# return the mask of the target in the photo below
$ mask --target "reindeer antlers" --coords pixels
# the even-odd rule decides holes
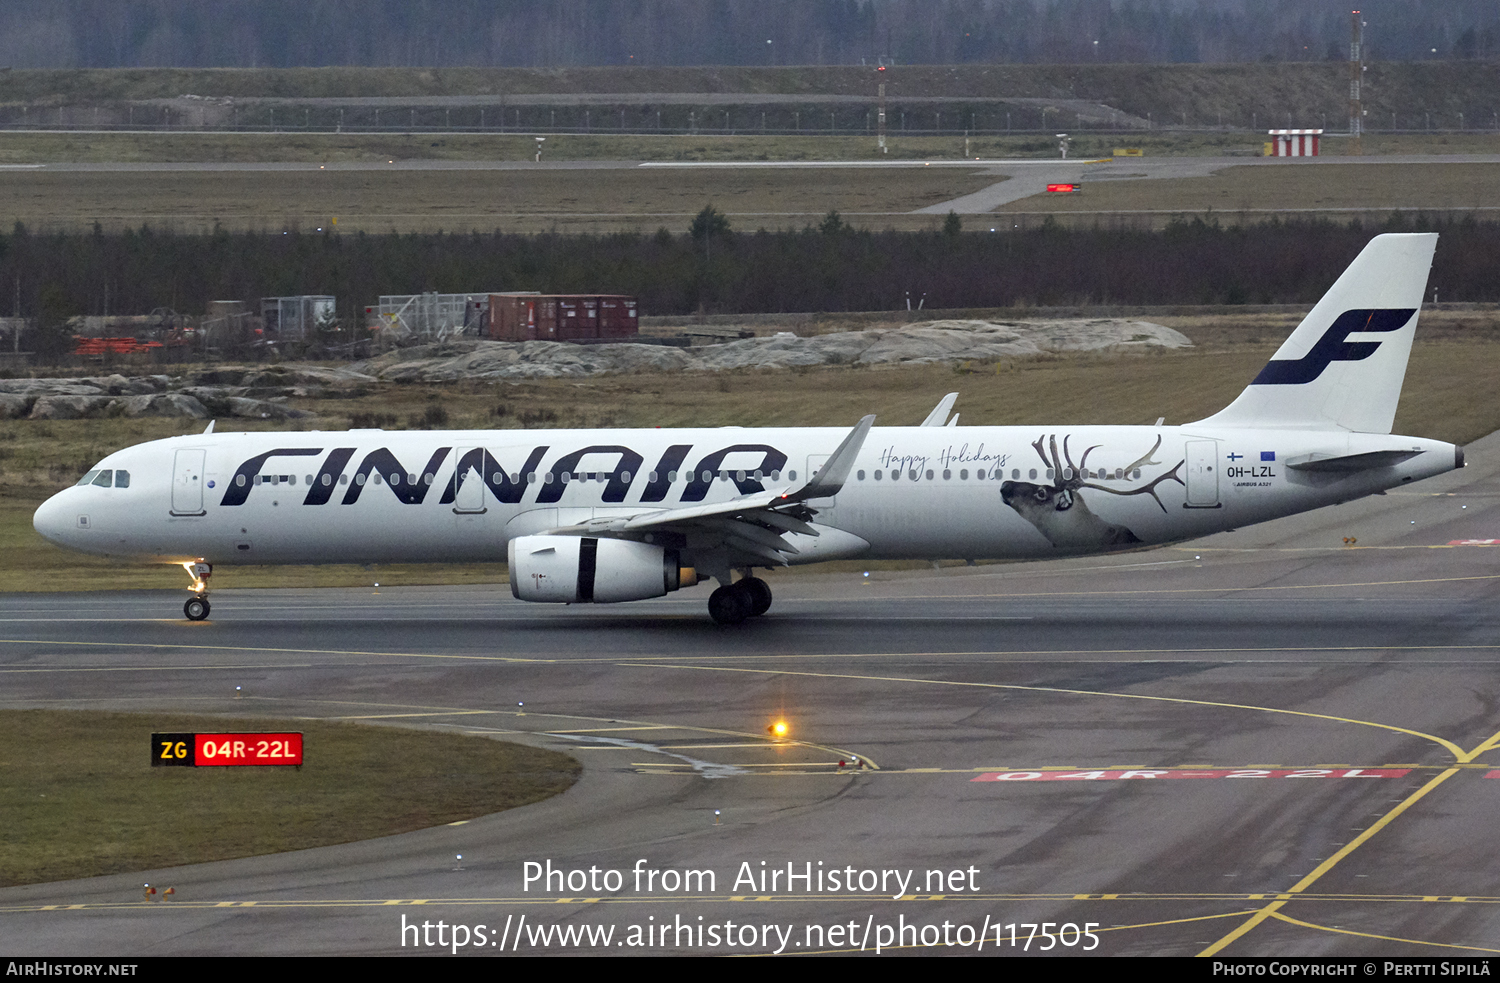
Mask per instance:
[[[1089,454],[1102,445],[1095,445],[1087,449],[1078,465],[1073,464],[1068,443],[1071,435],[1065,435],[1062,459],[1059,458],[1055,434],[1049,438],[1051,457],[1050,461],[1042,447],[1042,438],[1038,438],[1032,445],[1042,459],[1044,464],[1054,472],[1054,482],[1057,488],[1062,489],[1070,487],[1069,483],[1072,479],[1066,479],[1063,474],[1062,461],[1066,461],[1069,469],[1076,475],[1086,471],[1086,465]]]
[[[1162,443],[1162,436],[1158,434],[1155,444],[1147,453],[1137,460],[1123,469],[1127,474],[1136,468],[1143,465],[1158,465],[1160,462],[1149,460]]]
[[[1186,461],[1180,462],[1166,473],[1157,477],[1141,488],[1121,491],[1088,482],[1086,465],[1089,454],[1101,445],[1090,446],[1085,452],[1079,464],[1075,466],[1072,461],[1068,444],[1070,435],[1064,435],[1063,454],[1059,457],[1055,434],[1047,438],[1051,459],[1043,449],[1043,438],[1039,437],[1032,445],[1048,468],[1053,469],[1055,487],[1061,491],[1073,491],[1083,488],[1092,488],[1106,493],[1122,496],[1149,494],[1166,513],[1166,508],[1155,491],[1156,486],[1165,480],[1171,479],[1185,486],[1185,481],[1177,473]],[[1151,458],[1162,445],[1162,437],[1159,433],[1152,448],[1134,462],[1122,469],[1121,474],[1128,475],[1138,467],[1161,464]],[[1073,475],[1070,479],[1064,477],[1062,464],[1065,460]]]
[[[1181,461],[1168,472],[1160,476],[1141,488],[1124,491],[1119,491],[1100,485],[1085,483],[1078,486],[1096,489],[1111,494],[1122,496],[1129,496],[1141,494],[1150,494],[1165,514],[1167,511],[1164,505],[1154,491],[1155,487],[1164,480],[1170,479],[1184,485],[1183,479],[1178,476],[1177,472],[1186,461]]]

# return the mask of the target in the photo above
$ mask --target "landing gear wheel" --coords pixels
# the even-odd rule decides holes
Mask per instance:
[[[748,577],[740,580],[734,585],[736,589],[744,592],[745,597],[749,599],[750,604],[749,613],[751,617],[762,615],[770,608],[772,601],[772,593],[768,584],[759,578]]]
[[[210,605],[207,597],[202,595],[195,595],[184,604],[184,613],[189,621],[201,621],[207,618],[210,612]]]
[[[752,603],[746,592],[738,589],[737,586],[720,586],[711,595],[709,601],[709,613],[715,622],[722,625],[731,625],[740,623],[751,615]]]

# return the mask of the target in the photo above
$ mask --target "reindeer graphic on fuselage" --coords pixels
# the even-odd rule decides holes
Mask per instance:
[[[1101,445],[1087,448],[1077,466],[1072,463],[1066,434],[1060,459],[1055,434],[1047,438],[1051,460],[1043,448],[1043,437],[1031,444],[1050,471],[1054,481],[1049,485],[1007,480],[1002,483],[1000,491],[1003,502],[1039,530],[1054,546],[1071,550],[1125,546],[1142,542],[1129,528],[1104,521],[1088,508],[1080,493],[1084,487],[1119,496],[1149,494],[1166,513],[1166,508],[1154,491],[1157,485],[1168,479],[1186,484],[1178,474],[1185,460],[1139,489],[1120,490],[1089,482],[1091,478],[1097,480],[1130,481],[1139,467],[1161,463],[1150,459],[1163,443],[1160,434],[1151,449],[1131,464],[1115,470],[1112,476],[1106,469],[1088,470],[1088,456]]]

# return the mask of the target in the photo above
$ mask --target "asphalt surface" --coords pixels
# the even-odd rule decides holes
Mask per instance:
[[[31,955],[366,954],[477,952],[743,953],[884,950],[1010,953],[1465,956],[1500,950],[1500,873],[1492,821],[1500,800],[1500,712],[1500,550],[1463,540],[1500,540],[1500,436],[1470,445],[1467,469],[1378,497],[1177,547],[1108,558],[895,573],[772,574],[777,601],[766,617],[729,629],[708,621],[704,586],[631,606],[558,608],[523,605],[502,589],[217,591],[210,623],[180,621],[181,593],[32,594],[0,596],[0,707],[67,707],[339,718],[521,739],[570,751],[586,765],[579,784],[554,800],[460,825],[292,854],[0,890],[0,952]],[[175,886],[173,902],[142,902],[142,881]],[[779,742],[765,728],[784,715],[792,734]]]

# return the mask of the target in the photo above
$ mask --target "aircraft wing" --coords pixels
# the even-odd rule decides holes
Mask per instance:
[[[817,473],[799,486],[764,491],[723,502],[678,509],[654,509],[631,515],[601,517],[577,525],[548,530],[557,534],[604,535],[626,536],[655,531],[671,532],[697,539],[706,533],[752,564],[787,565],[786,555],[801,552],[782,537],[787,532],[815,537],[820,534],[810,521],[818,511],[804,503],[811,499],[832,498],[842,489],[876,416],[867,414],[850,432]]]

